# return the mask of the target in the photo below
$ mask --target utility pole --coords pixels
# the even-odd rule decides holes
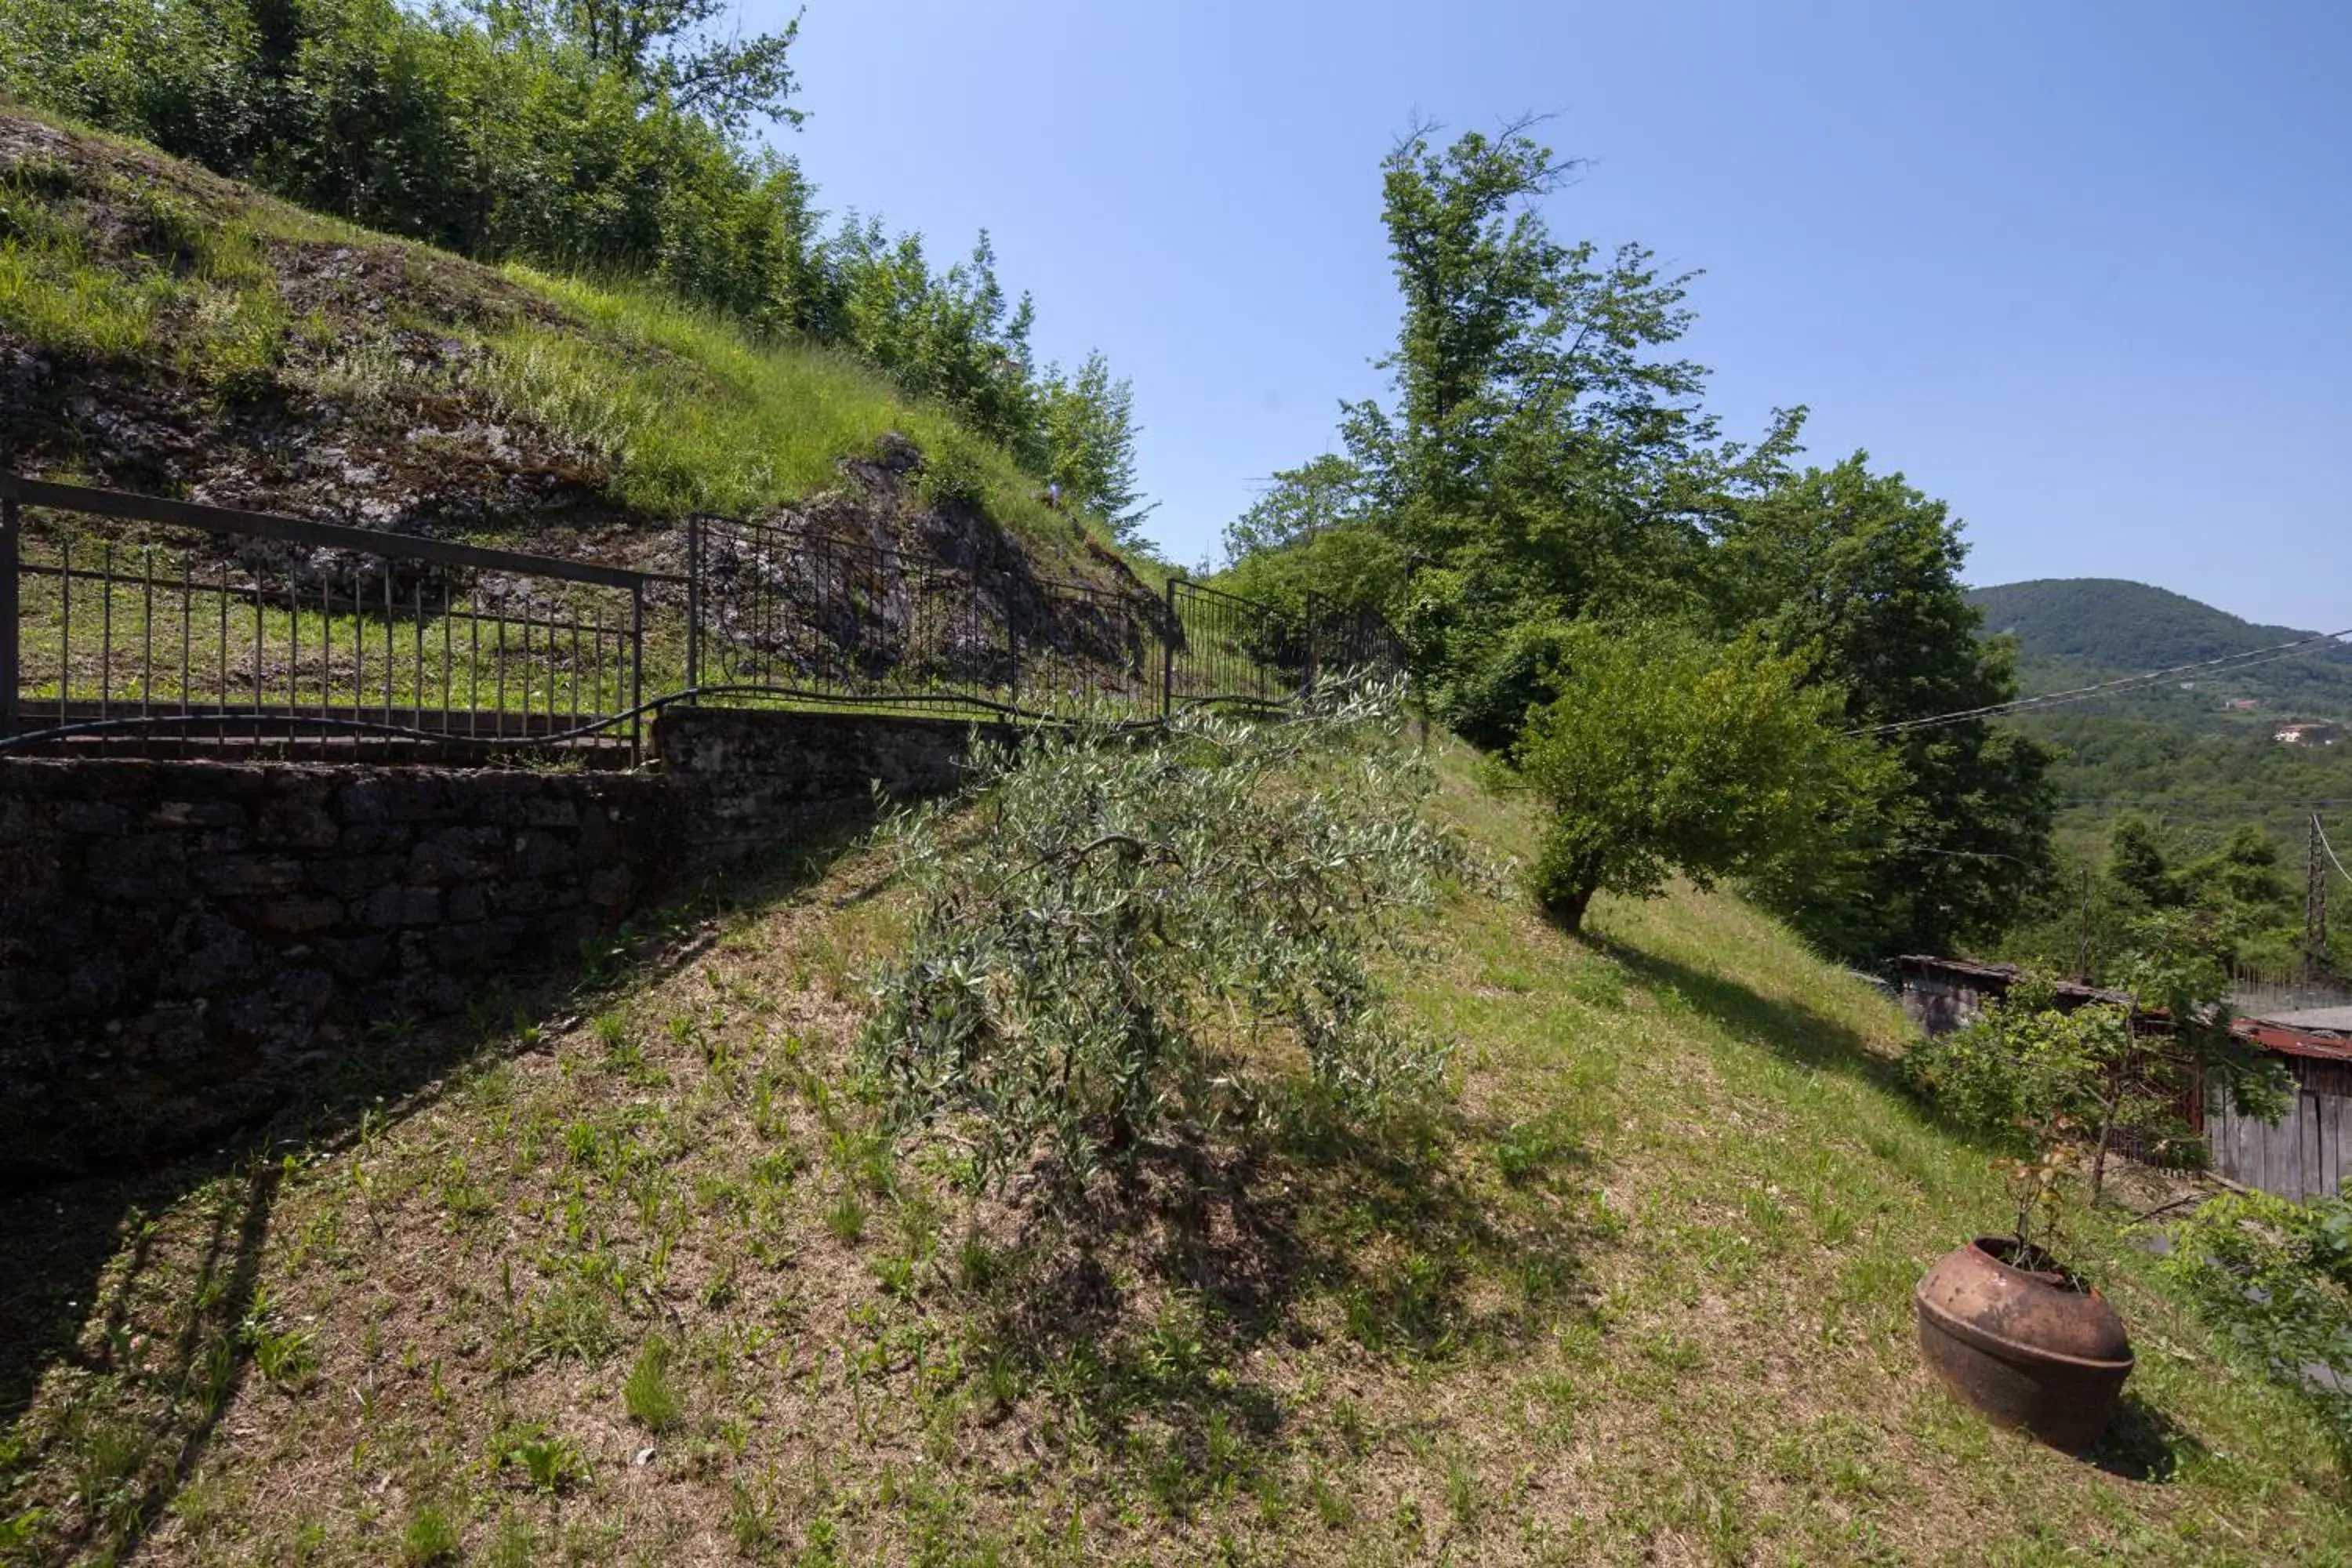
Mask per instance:
[[[2315,986],[2321,981],[2328,963],[2326,921],[2326,891],[2324,832],[2319,814],[2314,811],[2309,822],[2308,860],[2304,977],[2305,986]]]

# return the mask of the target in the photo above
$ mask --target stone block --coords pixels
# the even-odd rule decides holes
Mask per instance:
[[[341,922],[343,916],[343,904],[337,900],[316,896],[278,900],[263,905],[255,917],[259,924],[272,931],[299,935],[330,929]]]
[[[513,863],[516,875],[533,878],[557,876],[570,871],[575,862],[572,847],[554,833],[541,829],[528,829],[516,835],[513,843]]]
[[[317,946],[335,973],[346,980],[363,980],[383,973],[392,962],[392,948],[388,939],[379,935],[322,940]]]
[[[247,820],[245,808],[235,801],[217,799],[166,800],[147,814],[146,825],[151,827],[216,827],[243,826]]]
[[[440,918],[440,895],[436,889],[396,885],[380,888],[360,901],[356,912],[357,923],[374,929],[387,929],[436,923]]]
[[[581,822],[582,815],[579,805],[572,800],[561,798],[536,798],[525,802],[525,822],[530,826],[575,828]]]
[[[589,902],[606,910],[619,909],[627,903],[635,887],[635,878],[625,866],[613,866],[595,872],[587,879],[586,891]]]
[[[405,863],[404,858],[388,855],[347,855],[313,858],[305,867],[305,881],[315,891],[347,900],[359,899],[372,891],[398,880]]]
[[[131,830],[132,820],[130,812],[121,805],[104,802],[69,799],[58,802],[55,808],[55,820],[59,829],[67,833],[117,837],[126,834]]]
[[[258,821],[258,836],[264,843],[276,847],[311,849],[331,849],[338,847],[341,827],[334,816],[319,804],[301,798],[278,802],[263,811]]]
[[[478,921],[485,918],[488,910],[488,897],[487,889],[479,883],[464,883],[447,889],[445,901],[446,917],[450,922],[461,924]]]
[[[476,879],[490,876],[500,868],[505,835],[496,827],[452,826],[430,830],[412,849],[407,869],[408,879],[417,882],[441,882]]]
[[[296,859],[248,855],[199,858],[189,868],[191,879],[200,889],[218,896],[239,897],[290,893],[300,888],[304,879],[304,865]]]

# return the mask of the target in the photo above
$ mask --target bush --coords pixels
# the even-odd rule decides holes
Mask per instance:
[[[2305,1204],[2252,1192],[2222,1194],[2205,1204],[2175,1229],[2165,1268],[2195,1294],[2210,1317],[2275,1376],[2310,1398],[2341,1453],[2352,1458],[2352,1205],[2340,1193]]]
[[[1396,1022],[1372,963],[1460,858],[1421,810],[1433,785],[1428,765],[1402,743],[1395,691],[1341,695],[1327,711],[1279,724],[1194,713],[1150,741],[1099,728],[1032,738],[1016,750],[984,751],[970,793],[894,816],[884,834],[921,902],[906,952],[885,971],[863,1051],[896,1128],[935,1127],[971,1148],[977,1180],[995,1188],[1035,1164],[1055,1200],[1076,1199],[1106,1167],[1130,1173],[1147,1151],[1181,1151],[1265,1121],[1289,1088],[1304,1085],[1317,1101],[1360,1117],[1424,1094],[1440,1079],[1445,1052]]]

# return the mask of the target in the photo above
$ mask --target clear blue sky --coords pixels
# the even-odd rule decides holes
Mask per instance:
[[[1825,462],[1863,446],[1967,520],[1973,582],[2095,574],[2150,580],[2263,621],[2333,630],[2352,619],[2352,5],[1544,4],[1401,5],[1383,0],[1182,4],[809,0],[797,57],[809,124],[777,140],[801,158],[830,209],[872,209],[954,254],[987,226],[1007,285],[1035,293],[1041,354],[1072,363],[1097,345],[1136,385],[1143,481],[1162,505],[1150,529],[1176,560],[1196,562],[1267,475],[1331,446],[1337,399],[1372,393],[1396,313],[1378,214],[1378,160],[1413,114],[1483,129],[1526,109],[1552,113],[1546,139],[1592,165],[1545,209],[1563,237],[1644,242],[1674,264],[1702,268],[1693,354],[1717,370],[1712,400],[1734,432],[1753,432],[1774,404],[1809,403],[1811,455]],[[744,21],[769,26],[787,8],[752,0]]]

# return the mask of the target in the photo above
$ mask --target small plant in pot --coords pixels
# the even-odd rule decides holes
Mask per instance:
[[[2195,1163],[2202,1149],[2179,1110],[2201,1083],[2254,1114],[2274,1114],[2285,1102],[2280,1072],[2234,1039],[2219,1000],[2224,977],[2186,922],[2162,919],[2142,928],[2140,950],[2123,965],[2121,996],[2063,1009],[2050,983],[2028,977],[1967,1028],[1920,1044],[1905,1060],[1906,1076],[1956,1120],[2010,1142],[2018,1153],[2000,1163],[2017,1205],[2011,1234],[1979,1237],[1937,1260],[1914,1292],[1922,1358],[1955,1394],[1992,1419],[2074,1454],[2086,1452],[2102,1435],[2134,1363],[2126,1331],[2106,1299],[2064,1262],[2066,1221],[2098,1209],[2117,1155],[2127,1152],[2165,1163]]]

